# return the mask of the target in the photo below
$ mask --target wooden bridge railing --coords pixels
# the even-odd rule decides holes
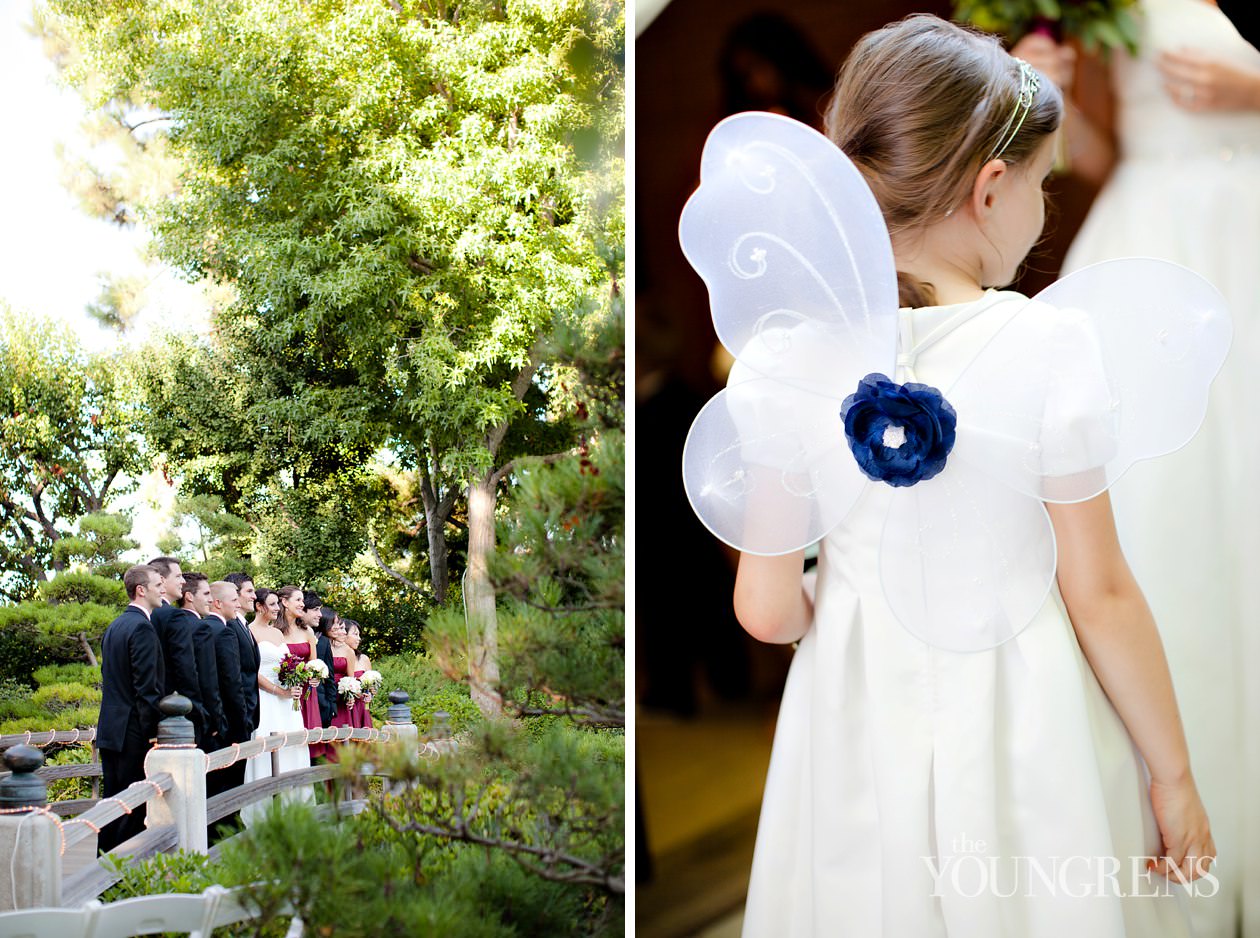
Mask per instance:
[[[393,741],[412,746],[421,745],[405,692],[393,691],[386,725],[371,729],[345,727],[298,731],[261,737],[208,754],[194,747],[192,725],[185,717],[192,705],[178,694],[163,699],[157,741],[145,758],[145,778],[112,797],[47,805],[46,782],[52,779],[99,776],[100,765],[42,766],[43,756],[37,747],[54,743],[79,743],[94,740],[95,730],[15,734],[0,737],[0,748],[9,771],[0,774],[0,874],[6,858],[10,860],[9,875],[0,875],[0,912],[18,909],[82,905],[121,878],[113,866],[97,861],[64,880],[61,859],[66,850],[98,831],[103,825],[146,804],[146,830],[115,848],[109,855],[135,862],[155,854],[177,849],[208,853],[207,825],[281,791],[309,785],[335,776],[335,766],[319,766],[278,774],[280,749],[318,742]],[[243,759],[270,753],[273,774],[206,799],[206,774]],[[425,741],[422,747],[436,754],[451,743],[447,740]],[[362,803],[357,803],[333,810],[357,810]],[[76,810],[83,813],[66,821],[61,817]]]

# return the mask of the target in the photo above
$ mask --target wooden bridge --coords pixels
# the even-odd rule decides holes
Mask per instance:
[[[14,734],[0,737],[0,748],[9,771],[0,773],[0,867],[10,858],[8,875],[0,868],[0,937],[41,934],[143,934],[111,931],[108,922],[131,922],[135,916],[92,901],[120,879],[126,868],[155,854],[179,849],[213,855],[219,850],[208,845],[207,825],[284,791],[307,787],[334,777],[340,769],[328,764],[279,773],[280,750],[320,742],[394,742],[436,757],[453,746],[442,713],[436,714],[438,735],[421,741],[404,691],[393,691],[386,724],[376,729],[329,728],[268,735],[207,754],[194,746],[187,699],[174,694],[162,700],[158,738],[145,759],[145,778],[114,796],[99,799],[100,762],[96,761],[95,729]],[[273,774],[206,799],[206,774],[244,759],[270,753]],[[96,857],[96,836],[102,826],[145,804],[147,829],[108,853],[120,862],[120,871]],[[209,892],[193,898],[210,928],[224,923],[241,910],[227,892]],[[41,747],[53,744],[93,743],[93,762],[44,767]],[[92,798],[46,803],[46,782],[71,778],[92,778]],[[31,916],[14,910],[70,911],[55,932],[28,931],[18,920]],[[345,814],[362,811],[365,801],[351,798],[321,806],[321,810]],[[182,920],[194,917],[186,901]],[[71,920],[84,924],[84,930],[71,926]]]

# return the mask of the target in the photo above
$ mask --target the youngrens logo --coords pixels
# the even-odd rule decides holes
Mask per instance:
[[[1219,891],[1219,882],[1212,871],[1215,862],[1212,858],[1187,857],[1191,871],[1189,875],[1170,863],[1171,873],[1169,878],[1149,868],[1160,857],[1132,856],[1125,861],[1115,856],[1056,856],[1042,857],[1020,856],[1002,857],[986,855],[986,842],[961,839],[962,849],[958,847],[959,839],[954,839],[955,855],[941,857],[921,857],[933,880],[935,897],[954,896],[973,898],[985,895],[1007,898],[1011,897],[1060,896],[1072,898],[1145,896],[1150,897],[1172,895],[1174,887],[1191,896],[1209,898]]]

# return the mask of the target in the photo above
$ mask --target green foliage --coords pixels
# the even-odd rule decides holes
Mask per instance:
[[[38,635],[24,623],[5,624],[0,621],[0,680],[20,683],[28,687],[34,683],[33,674],[37,668],[56,660],[51,650],[39,640]]]
[[[343,575],[336,571],[329,577],[330,582],[323,595],[324,601],[339,611],[343,617],[359,622],[361,627],[360,651],[374,660],[388,655],[417,654],[424,650],[423,631],[432,607],[432,596],[405,585],[381,571],[375,564],[361,559],[353,564],[349,572]]]
[[[102,862],[112,865],[123,877],[101,895],[101,902],[111,902],[141,896],[165,893],[199,893],[216,883],[216,872],[209,857],[204,854],[181,851],[159,854],[133,865],[114,857],[102,857]]]
[[[137,101],[172,119],[151,126],[155,158],[179,160],[183,183],[171,200],[139,199],[134,209],[156,232],[156,253],[186,272],[231,287],[232,295],[216,313],[216,343],[198,350],[179,346],[142,379],[154,418],[147,433],[194,492],[225,494],[228,510],[258,526],[260,570],[276,569],[276,578],[316,583],[334,569],[347,569],[363,543],[375,506],[348,499],[366,489],[361,474],[386,446],[423,493],[402,526],[423,534],[435,599],[443,602],[449,580],[445,538],[465,484],[520,454],[556,451],[572,444],[574,428],[550,402],[551,385],[530,380],[557,315],[605,303],[621,277],[624,12],[613,0],[525,0],[442,5],[295,2],[112,5],[60,0],[44,20],[45,30],[79,55],[64,55],[68,78],[118,123]]]
[[[102,857],[102,862],[112,867],[122,874],[122,878],[101,895],[101,901],[108,903],[141,896],[168,893],[198,894],[216,883],[225,884],[221,868],[206,855],[181,851],[159,854],[134,864],[108,856]],[[220,938],[282,938],[287,932],[289,921],[288,916],[281,916],[265,922],[257,920],[216,928],[213,933]]]
[[[953,19],[971,24],[981,29],[1002,34],[1015,41],[1027,34],[1042,21],[1055,24],[1063,39],[1079,38],[1086,51],[1107,53],[1123,47],[1132,55],[1136,55],[1139,33],[1136,18],[1136,0],[955,0]]]
[[[56,542],[69,535],[75,522],[104,508],[111,497],[125,490],[127,477],[142,468],[136,432],[138,411],[125,379],[130,371],[121,356],[87,354],[67,327],[50,322],[35,323],[0,306],[0,594],[14,600],[29,599],[48,569],[64,570],[67,557],[54,555]],[[79,533],[89,543],[94,535],[90,526]]]
[[[556,356],[572,363],[556,374],[585,431],[576,454],[548,461],[520,459],[512,478],[511,509],[498,524],[499,549],[491,565],[491,578],[498,594],[499,692],[508,708],[523,716],[564,715],[583,723],[623,726],[625,715],[625,652],[624,585],[625,544],[623,335],[620,316],[615,311],[602,318],[587,317],[571,324]],[[433,615],[427,636],[436,658],[451,675],[461,673],[469,635],[462,608],[448,608]]]
[[[59,575],[52,580],[40,585],[39,596],[46,602],[55,606],[66,604],[93,605],[104,607],[112,612],[111,619],[127,604],[126,590],[121,580],[84,572],[67,572]]]
[[[49,781],[47,788],[47,797],[49,802],[74,800],[91,798],[92,779],[88,777],[80,777]],[[86,765],[93,761],[91,746],[83,744],[66,747],[46,760],[46,765]]]
[[[213,582],[234,571],[254,572],[247,558],[252,532],[249,523],[226,510],[224,501],[220,496],[211,494],[177,496],[172,515],[172,527],[178,530],[182,527],[190,528],[194,533],[188,545],[168,541],[168,548],[186,564],[186,569],[204,572]]]
[[[276,805],[238,841],[225,845],[219,871],[223,883],[249,882],[246,901],[267,920],[289,903],[314,934],[328,933],[353,938],[382,935],[481,938],[485,936],[619,934],[623,923],[605,921],[607,902],[593,899],[586,890],[533,877],[506,856],[407,832],[397,832],[377,815],[331,823],[319,817],[309,805]],[[259,877],[259,870],[284,870],[283,876]]]
[[[368,761],[394,779],[412,783],[373,808],[379,820],[391,830],[493,847],[542,879],[594,890],[614,906],[624,894],[624,735],[619,731],[589,732],[560,722],[536,737],[501,721],[486,721],[465,734],[458,752],[435,759],[399,746],[380,747],[374,752],[354,752],[345,761],[348,773],[357,761]]]
[[[448,723],[454,732],[461,733],[482,722],[481,712],[470,697],[467,685],[448,678],[425,653],[384,657],[373,660],[373,667],[383,675],[382,691],[374,697],[370,707],[376,726],[383,724],[389,704],[387,695],[389,691],[402,690],[409,694],[413,719],[424,734],[432,728],[432,715],[438,711],[449,713]]]
[[[56,684],[75,684],[100,689],[102,682],[101,667],[78,663],[60,664],[43,666],[34,671],[33,678],[40,687]]]
[[[59,570],[76,562],[88,567],[95,575],[120,579],[130,564],[119,559],[121,553],[138,548],[138,543],[130,537],[132,526],[130,518],[124,514],[99,511],[83,516],[78,522],[76,535],[63,537],[53,545],[54,564]]]
[[[99,712],[101,676],[99,668],[82,664],[47,665],[34,670],[32,679],[39,685],[37,689],[12,681],[5,683],[6,692],[0,694],[0,735],[26,731],[38,732],[53,729],[89,728],[96,725]]]
[[[56,605],[41,601],[31,601],[12,606],[0,607],[0,633],[12,631],[30,636],[33,641],[43,646],[56,661],[77,658],[87,661],[90,652],[93,657],[106,627],[118,613],[118,607],[108,607],[93,603],[79,603],[69,602]]]

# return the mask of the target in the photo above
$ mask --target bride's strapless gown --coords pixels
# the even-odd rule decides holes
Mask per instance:
[[[305,729],[302,712],[294,709],[290,698],[283,698],[259,689],[259,725],[254,737]],[[288,646],[259,641],[260,664],[259,675],[273,683],[278,683],[278,671],[281,660],[289,651]],[[279,769],[281,774],[311,766],[308,746],[299,744],[289,746],[279,751]],[[266,753],[249,759],[246,765],[245,782],[272,776],[272,753]],[[267,799],[248,806],[240,812],[246,825],[258,817],[268,803]],[[309,785],[287,791],[284,796],[288,799],[312,800],[313,792]]]
[[[1253,616],[1255,571],[1260,560],[1260,493],[1254,480],[1260,463],[1260,433],[1250,395],[1260,363],[1260,112],[1187,112],[1174,104],[1154,63],[1161,50],[1193,49],[1218,61],[1260,70],[1260,55],[1214,5],[1198,0],[1145,0],[1139,58],[1118,55],[1112,65],[1120,159],[1067,256],[1065,272],[1114,257],[1139,255],[1163,258],[1189,267],[1213,282],[1230,303],[1235,334],[1229,357],[1213,388],[1205,426],[1183,451],[1136,465],[1111,491],[1124,550],[1152,607],[1163,638],[1188,739],[1193,770],[1211,820],[1219,855],[1220,895],[1188,902],[1198,938],[1260,938],[1260,627]],[[1236,933],[1240,906],[1243,928]]]

